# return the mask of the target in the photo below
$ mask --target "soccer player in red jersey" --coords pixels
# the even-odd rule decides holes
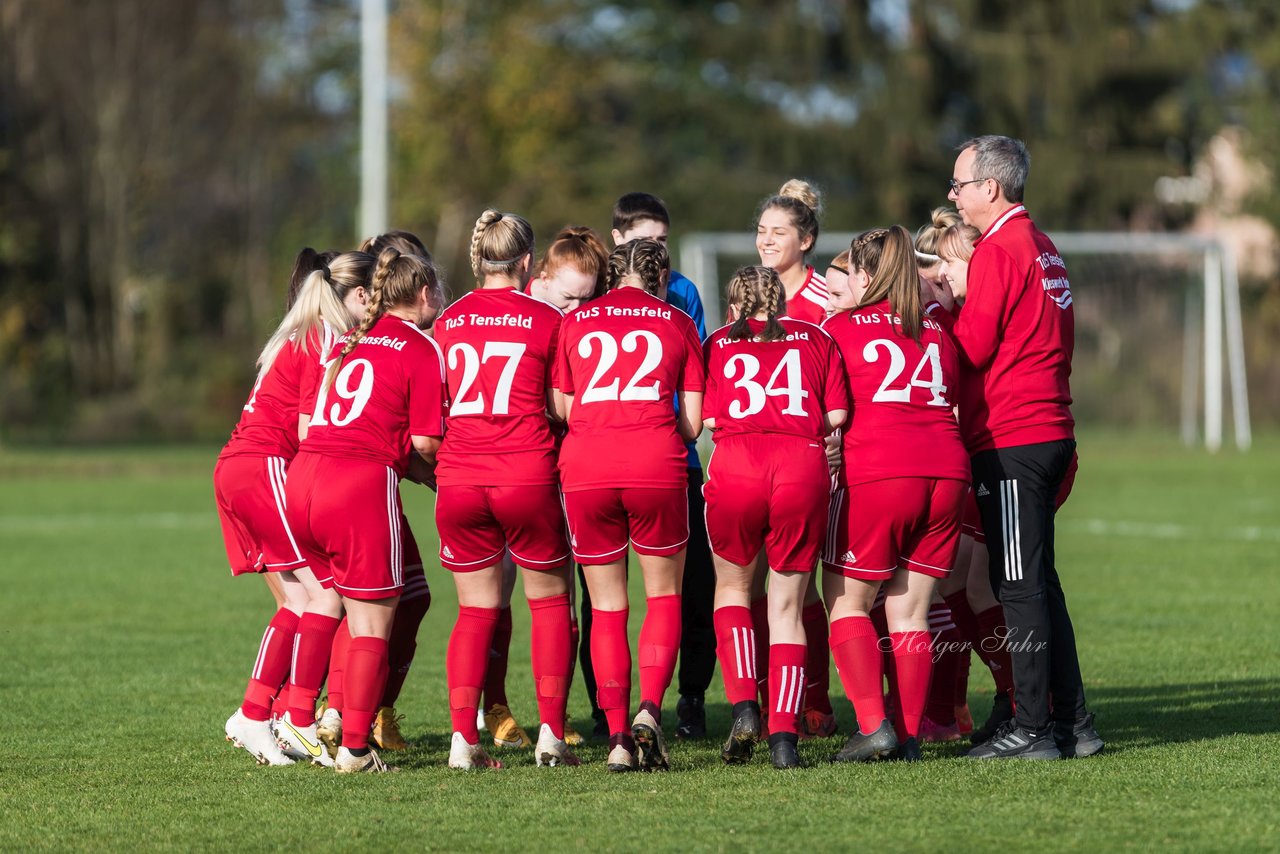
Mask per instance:
[[[609,292],[566,316],[562,325],[556,367],[557,412],[570,425],[559,459],[564,506],[574,557],[583,564],[593,607],[591,654],[598,683],[597,697],[610,729],[609,770],[630,771],[640,762],[648,770],[668,767],[661,725],[661,703],[674,673],[681,632],[681,581],[688,535],[686,450],[683,442],[699,435],[705,375],[699,338],[690,318],[659,297],[671,267],[664,245],[648,239],[625,243],[610,255],[606,276]],[[636,550],[645,584],[647,610],[639,641],[641,704],[629,728],[631,655],[627,631],[628,607],[626,565],[628,543]]]
[[[954,345],[939,325],[922,314],[918,268],[910,235],[901,226],[866,232],[851,245],[850,293],[832,301],[838,312],[823,325],[839,347],[848,373],[854,414],[844,433],[840,492],[832,505],[832,530],[825,559],[824,593],[831,610],[831,646],[846,692],[855,705],[859,727],[834,758],[838,761],[863,761],[891,756],[909,760],[919,759],[918,728],[928,689],[933,656],[927,616],[936,581],[951,571],[959,539],[961,511],[970,476],[967,458],[948,394],[955,386],[958,367]],[[882,690],[883,672],[879,636],[868,615],[881,584],[886,584],[886,613],[896,675],[893,683],[896,729],[886,720]]]
[[[703,423],[715,430],[715,448],[705,489],[707,528],[716,566],[714,622],[727,697],[733,708],[733,724],[721,756],[727,764],[748,762],[761,729],[755,668],[755,634],[750,606],[758,555],[763,551],[768,565],[770,757],[776,768],[799,766],[797,722],[806,683],[806,634],[801,610],[826,533],[829,486],[823,438],[844,422],[849,407],[844,372],[835,344],[817,325],[780,316],[785,304],[782,283],[774,269],[744,266],[730,280],[727,296],[734,322],[712,334],[706,344],[707,384]]]
[[[388,769],[367,743],[388,673],[388,639],[404,581],[399,480],[409,471],[411,454],[433,463],[443,433],[444,397],[443,360],[436,343],[422,332],[442,309],[443,294],[432,262],[388,247],[380,255],[370,284],[367,310],[359,326],[337,339],[286,489],[288,520],[319,581],[328,582],[341,596],[352,638],[346,660],[342,744],[333,762],[339,772],[380,771]],[[296,726],[286,718],[278,734],[282,741],[309,750],[317,737],[314,726]],[[302,691],[317,691],[324,672],[300,674],[295,665],[294,682]],[[312,654],[301,638],[294,657],[304,659]],[[325,661],[332,632],[316,657]]]
[[[225,725],[227,739],[250,752],[262,764],[285,765],[293,762],[277,745],[270,723],[273,700],[289,675],[291,656],[300,621],[329,620],[337,602],[317,582],[285,516],[285,474],[298,450],[302,377],[309,370],[318,370],[336,329],[349,327],[353,311],[357,310],[374,259],[362,253],[319,255],[309,248],[298,255],[293,278],[288,312],[258,357],[259,374],[235,430],[220,455],[214,473],[215,495],[232,574],[271,573],[278,583],[281,601],[263,636],[242,704]]]
[[[552,373],[562,314],[559,310],[518,290],[534,266],[534,234],[527,220],[515,215],[487,209],[476,222],[471,243],[471,265],[480,287],[451,305],[438,320],[437,339],[445,355],[447,384],[451,402],[437,464],[438,493],[436,511],[442,565],[453,572],[460,612],[449,642],[447,673],[453,729],[449,766],[456,768],[500,767],[480,749],[476,717],[495,628],[504,600],[503,556],[508,551],[522,572],[532,618],[532,666],[542,724],[535,750],[538,765],[579,764],[564,740],[564,724],[572,657],[570,625],[569,550],[560,513],[555,444],[547,414],[554,409]]]

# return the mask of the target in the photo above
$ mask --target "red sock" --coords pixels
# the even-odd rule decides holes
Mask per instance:
[[[388,670],[389,643],[378,637],[362,636],[353,638],[348,649],[346,672],[347,689],[346,696],[346,706],[343,712],[342,745],[349,749],[359,749],[368,747],[368,739],[381,699]],[[471,720],[474,727],[474,713]]]
[[[870,618],[877,631],[882,658],[881,668],[888,686],[887,694],[891,707],[896,693],[896,674],[885,609],[885,600],[884,587],[882,586],[870,614]],[[886,716],[895,716],[895,710],[889,707],[886,711]]]
[[[265,721],[269,719],[273,705],[273,697],[279,693],[281,684],[288,678],[294,641],[299,617],[287,608],[280,608],[266,627],[246,690],[241,710],[246,718],[257,721]]]
[[[631,672],[632,662],[627,631],[628,610],[604,611],[593,608],[590,650],[597,686],[597,705],[605,713],[610,735],[630,732],[629,708],[631,693]]]
[[[575,672],[578,659],[580,640],[580,632],[578,619],[576,611],[571,604],[570,613],[570,627],[571,657],[569,675],[570,683],[572,683]]]
[[[416,653],[416,639],[421,622],[429,610],[431,602],[430,592],[424,577],[419,584],[414,584],[412,578],[407,582],[397,607],[388,643],[388,673],[379,706],[394,706],[400,693]]]
[[[847,617],[831,623],[830,634],[831,649],[845,693],[854,704],[860,732],[870,734],[885,721],[882,662],[878,631],[868,617]]]
[[[976,643],[980,640],[977,620],[968,602],[967,595],[963,589],[944,598],[952,613],[952,620],[963,643],[961,654],[958,660],[957,677],[953,702],[954,707],[967,705],[967,697],[970,663],[970,653]]]
[[[314,723],[315,703],[326,674],[333,638],[340,623],[339,619],[316,613],[304,613],[299,619],[293,652],[288,704],[290,719],[295,726],[304,727]]]
[[[495,626],[499,618],[499,609],[460,606],[458,617],[448,643],[446,662],[446,673],[449,692],[451,717],[453,730],[460,733],[469,744],[478,744],[479,736],[476,724],[477,710],[487,668],[490,662],[490,652]]]
[[[805,666],[808,681],[802,706],[803,711],[811,710],[829,716],[833,711],[829,695],[829,676],[830,660],[829,629],[826,609],[820,600],[802,608],[802,622],[806,637],[807,656]],[[775,705],[771,699],[771,709]],[[772,673],[772,657],[770,667]]]
[[[345,669],[351,638],[347,619],[345,615],[333,637],[329,662],[327,682],[327,706],[342,713],[345,701]]]
[[[768,684],[768,652],[770,645],[769,641],[768,606],[766,596],[752,602],[750,608],[755,635],[755,657],[754,670],[756,677],[759,702],[767,714],[769,697]]]
[[[808,653],[806,645],[796,644],[772,644],[770,648],[770,659],[769,682],[770,688],[769,711],[769,730],[771,734],[781,732],[796,733],[798,717],[806,681],[805,666]]]
[[[272,699],[271,710],[271,716],[277,718],[281,717],[288,709],[288,695],[290,694],[287,681],[278,691]]]
[[[540,719],[558,739],[563,739],[567,697],[571,676],[573,653],[571,641],[570,617],[571,609],[569,594],[528,600],[531,616],[531,662]]]
[[[933,662],[931,638],[927,631],[893,632],[891,638],[897,673],[897,690],[896,699],[898,735],[900,740],[918,736],[919,725],[928,693]]]
[[[646,615],[641,628],[638,647],[641,703],[648,702],[661,709],[664,696],[674,676],[681,638],[682,622],[682,596],[678,594],[664,596],[648,597],[646,601]]]
[[[933,644],[933,666],[924,713],[935,723],[946,725],[955,723],[955,706],[954,702],[956,675],[959,665],[961,641],[959,634],[951,620],[951,614],[946,604],[934,604],[930,606],[929,621]]]
[[[714,610],[713,623],[717,641],[717,650],[727,699],[731,706],[741,702],[757,699],[755,635],[751,609],[743,606],[727,606]]]
[[[489,656],[489,661],[484,684],[484,707],[488,709],[497,704],[508,705],[505,687],[512,633],[512,618],[510,606],[498,611],[498,615]]]
[[[997,604],[976,615],[980,639],[973,647],[991,671],[998,692],[1012,695],[1013,687],[1012,664],[1006,643],[1008,635],[1002,606]]]

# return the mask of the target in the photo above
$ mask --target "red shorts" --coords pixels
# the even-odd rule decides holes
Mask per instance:
[[[624,558],[629,543],[639,555],[672,556],[686,547],[689,535],[688,518],[688,486],[664,488],[631,487],[594,489],[564,493],[563,504],[574,558],[583,565],[600,565]]]
[[[287,485],[287,512],[290,525],[318,581],[331,583],[343,596],[354,599],[375,600],[398,596],[404,583],[403,514],[398,489],[399,477],[392,468],[376,462],[328,457],[304,452],[295,458]]]
[[[713,553],[739,566],[751,566],[763,547],[769,566],[776,571],[811,572],[819,557],[825,539],[830,493],[826,456],[820,441],[775,435],[735,435],[718,441],[708,467],[708,481],[704,488],[706,529]]]
[[[560,504],[559,488],[556,484],[485,487],[441,484],[437,495],[435,513],[440,545],[440,562],[446,568],[455,572],[469,572],[501,563],[503,551],[509,549],[516,565],[532,569],[554,569],[564,565],[569,556]]]
[[[297,544],[287,521],[285,507],[286,460],[280,457],[230,456],[218,460],[214,473],[215,496],[226,549],[233,575],[255,572],[295,570],[307,566],[307,560]]]
[[[962,523],[962,533],[970,537],[977,543],[985,545],[986,541],[983,525],[974,490],[970,488],[965,496]]]
[[[837,493],[831,504],[832,533],[824,563],[827,570],[865,581],[885,581],[900,567],[941,579],[949,574],[958,550],[963,504],[968,484],[958,480],[910,477],[887,479],[854,485]]]

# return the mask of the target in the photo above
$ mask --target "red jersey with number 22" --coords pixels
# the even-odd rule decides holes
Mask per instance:
[[[443,435],[444,393],[443,361],[438,345],[414,324],[388,314],[379,319],[344,359],[331,387],[320,385],[307,434],[299,451],[341,458],[366,460],[387,465],[403,477],[412,451],[411,436],[439,437]],[[339,336],[329,359],[338,358],[348,336]]]
[[[547,416],[547,390],[553,387],[553,369],[562,313],[555,307],[510,288],[476,290],[460,298],[442,314],[435,324],[436,340],[445,356],[447,386],[450,399],[445,438],[439,452],[436,472],[439,483],[479,486],[555,484],[558,480],[554,439]]]
[[[743,434],[783,434],[819,441],[825,434],[824,413],[849,407],[844,371],[836,345],[820,327],[796,319],[780,318],[787,337],[779,341],[730,340],[730,325],[715,331],[706,343],[707,385],[703,409],[704,419],[716,418],[715,440]],[[749,320],[751,332],[757,335],[765,328],[765,321]]]
[[[599,488],[640,487],[680,487],[687,484],[687,450],[677,431],[674,398],[678,391],[703,392],[705,381],[701,342],[692,321],[681,311],[637,288],[622,286],[568,314],[562,323],[556,369],[556,387],[574,398],[569,419],[569,430],[560,452],[561,487],[567,492]]]
[[[925,317],[919,345],[900,331],[900,323],[886,301],[838,314],[828,319],[823,326],[839,347],[848,376],[854,411],[843,435],[844,466],[840,470],[841,486],[902,477],[971,480],[971,468],[952,409],[952,395],[958,379],[958,358],[953,341],[936,322]]]

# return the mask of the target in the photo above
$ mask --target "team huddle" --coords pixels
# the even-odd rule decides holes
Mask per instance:
[[[460,604],[446,654],[452,768],[502,767],[480,745],[483,725],[500,745],[531,746],[538,766],[579,765],[566,708],[579,648],[610,772],[668,768],[662,705],[693,634],[712,636],[733,718],[721,755],[726,764],[747,763],[763,741],[776,768],[799,767],[798,740],[836,734],[826,675],[833,658],[858,722],[833,761],[920,760],[920,741],[972,740],[974,758],[1088,756],[1103,749],[1085,705],[1072,630],[1053,559],[1052,513],[1069,491],[1076,467],[1068,385],[1073,325],[1065,267],[1020,204],[1028,159],[1019,141],[983,136],[962,146],[950,192],[958,210],[940,208],[914,238],[902,225],[865,231],[821,275],[806,261],[818,238],[820,202],[812,186],[791,180],[757,212],[758,265],[739,268],[727,284],[727,325],[705,335],[696,290],[672,269],[665,243],[669,214],[656,197],[631,192],[615,205],[612,253],[590,228],[566,227],[538,259],[531,225],[521,216],[487,209],[476,222],[469,255],[477,288],[448,306],[433,257],[412,233],[388,232],[347,253],[303,251],[296,260],[285,317],[258,357],[258,378],[213,476],[232,573],[263,573],[276,599],[241,705],[226,723],[226,738],[267,765],[309,761],[345,772],[390,770],[377,751],[404,749],[395,708],[431,596],[399,491],[405,478],[434,490],[440,565],[451,571]],[[510,717],[503,684],[515,576],[521,577],[531,616],[530,654],[540,726],[534,741]],[[965,701],[971,651],[991,669],[998,690],[990,719],[975,729]],[[646,602],[638,643],[639,705],[633,706],[627,556],[635,552]],[[701,697],[689,694],[682,662],[679,736],[700,736]],[[703,487],[693,444],[705,429],[715,438]],[[573,603],[584,599],[581,631]]]

